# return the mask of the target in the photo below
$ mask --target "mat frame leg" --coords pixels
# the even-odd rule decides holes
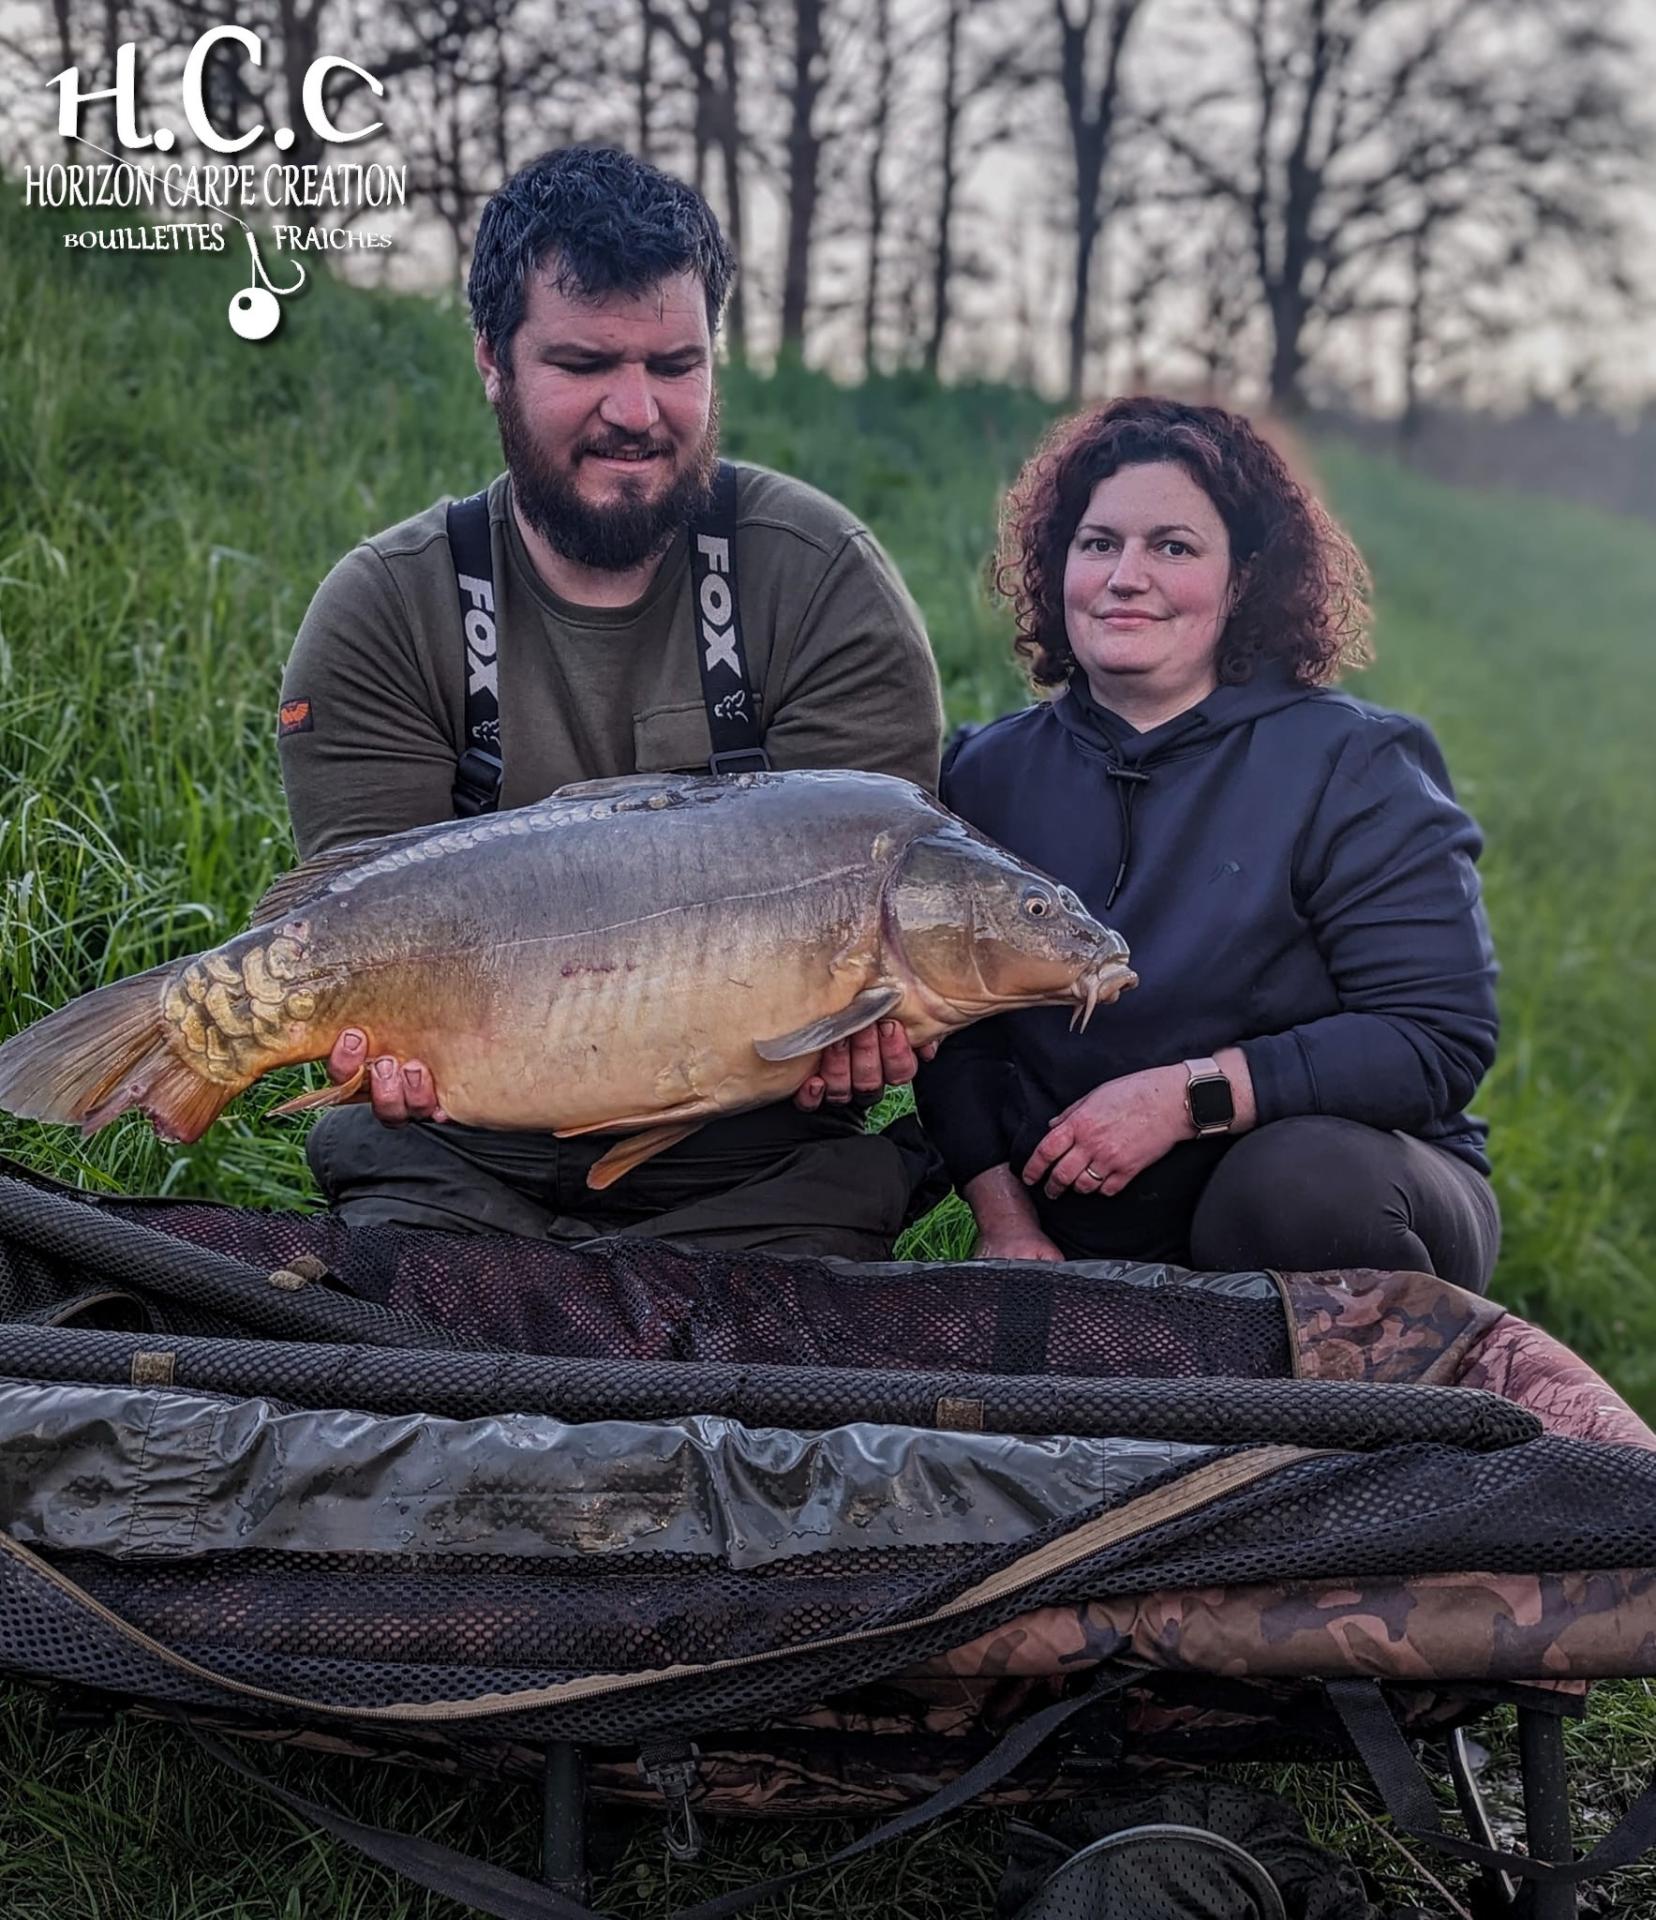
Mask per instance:
[[[587,1859],[586,1763],[582,1748],[573,1741],[553,1741],[547,1747],[542,1778],[542,1825],[539,1875],[544,1884],[568,1898],[586,1904],[591,1896]]]
[[[1457,1727],[1449,1736],[1446,1745],[1449,1771],[1461,1817],[1471,1839],[1492,1849],[1499,1845],[1470,1757],[1466,1729]],[[1494,1867],[1479,1868],[1478,1888],[1474,1903],[1476,1913],[1494,1920],[1513,1914],[1519,1887],[1514,1877]]]
[[[1565,1761],[1563,1720],[1556,1714],[1520,1706],[1517,1710],[1521,1774],[1528,1852],[1536,1857],[1560,1864],[1575,1858]],[[1514,1910],[1521,1920],[1575,1920],[1578,1913],[1577,1887],[1570,1885],[1546,1885],[1530,1882],[1522,1889]]]

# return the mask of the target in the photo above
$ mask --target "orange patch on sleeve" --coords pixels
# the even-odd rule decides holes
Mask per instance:
[[[278,719],[278,736],[282,737],[299,732],[311,730],[314,724],[310,699],[294,699],[280,704]]]

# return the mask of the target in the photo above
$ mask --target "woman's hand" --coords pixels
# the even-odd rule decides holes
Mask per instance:
[[[1022,1179],[1029,1187],[1044,1181],[1045,1194],[1051,1199],[1071,1190],[1080,1195],[1113,1195],[1122,1191],[1139,1173],[1165,1155],[1178,1141],[1194,1136],[1185,1105],[1186,1072],[1182,1065],[1145,1070],[1105,1082],[1059,1114],[1023,1169]]]
[[[400,1062],[388,1054],[367,1063],[367,1038],[359,1029],[347,1028],[340,1033],[325,1063],[329,1079],[337,1085],[347,1081],[367,1064],[363,1083],[376,1118],[388,1126],[402,1126],[417,1120],[444,1122],[448,1117],[440,1105],[430,1071],[418,1060]]]
[[[1180,1141],[1196,1137],[1186,1104],[1187,1070],[1183,1063],[1136,1072],[1102,1084],[1058,1114],[1022,1172],[1028,1186],[1045,1179],[1045,1193],[1053,1199],[1064,1193],[1115,1195]],[[1242,1134],[1258,1124],[1250,1067],[1239,1045],[1219,1049],[1212,1058],[1230,1082],[1234,1111],[1229,1133]]]
[[[824,1049],[815,1071],[797,1090],[793,1103],[802,1111],[815,1111],[825,1103],[843,1106],[855,1097],[875,1100],[888,1085],[902,1085],[913,1081],[920,1061],[933,1058],[938,1042],[929,1043],[915,1053],[901,1024],[895,1020],[882,1020],[842,1041],[837,1041]]]
[[[1061,1262],[1064,1258],[1062,1251],[1037,1225],[1032,1223],[1022,1227],[1011,1225],[994,1230],[980,1232],[971,1256],[974,1261],[1030,1261]]]
[[[1055,1262],[1065,1258],[1060,1248],[1041,1230],[1031,1197],[1008,1165],[1003,1163],[972,1178],[962,1190],[978,1225],[978,1237],[972,1258],[978,1260],[1035,1260]]]

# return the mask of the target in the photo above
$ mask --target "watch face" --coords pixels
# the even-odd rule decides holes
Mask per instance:
[[[1231,1088],[1227,1079],[1220,1077],[1192,1081],[1188,1087],[1189,1106],[1193,1124],[1199,1128],[1227,1125],[1234,1119],[1235,1107]]]

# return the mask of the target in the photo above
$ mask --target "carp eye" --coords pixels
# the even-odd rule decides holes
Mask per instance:
[[[1045,894],[1032,892],[1026,895],[1023,902],[1023,909],[1028,916],[1035,918],[1045,917],[1050,910],[1051,902]]]

